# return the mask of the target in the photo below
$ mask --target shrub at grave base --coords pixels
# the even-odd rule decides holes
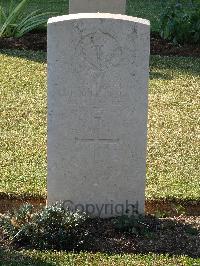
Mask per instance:
[[[186,43],[198,43],[200,40],[200,5],[193,5],[189,11],[189,12],[185,10],[182,4],[179,3],[175,5],[172,5],[166,8],[161,16],[160,21],[160,33],[162,38],[167,39],[173,41],[173,43],[177,44],[177,43],[181,44]]]
[[[137,235],[135,236],[151,236],[156,230],[160,228],[161,224],[159,220],[155,217],[150,215],[146,215],[146,216],[138,214],[139,215],[129,215],[131,216],[125,215],[121,216],[113,219],[113,223],[115,228],[120,231],[125,233]]]
[[[3,233],[4,237],[8,239],[11,243],[33,248],[40,249],[70,250],[79,250],[86,242],[89,238],[89,234],[83,225],[86,222],[87,218],[86,216],[77,212],[73,213],[65,209],[64,208],[61,203],[48,207],[44,207],[41,211],[35,211],[32,205],[25,205],[15,212],[1,217],[0,222],[0,228]]]
[[[54,14],[56,13],[50,12],[41,13],[40,10],[36,10],[27,15],[24,15],[25,11],[25,8],[30,1],[31,0],[22,0],[17,6],[13,5],[13,1],[10,1],[10,5],[9,8],[4,8],[2,4],[0,4],[0,37],[20,37],[24,35],[26,33],[46,23],[48,18]]]

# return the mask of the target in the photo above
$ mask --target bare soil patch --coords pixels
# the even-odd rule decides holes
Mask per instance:
[[[158,219],[152,216],[146,216],[146,220],[145,223],[148,224],[150,234],[145,235],[141,236],[131,232],[122,232],[114,227],[112,222],[109,220],[98,220],[94,222],[89,225],[90,230],[93,230],[94,239],[93,240],[93,247],[88,250],[94,252],[119,253],[147,253],[151,252],[156,253],[167,253],[171,255],[187,255],[191,257],[200,257],[200,217],[188,217],[182,216],[170,218],[160,218]]]

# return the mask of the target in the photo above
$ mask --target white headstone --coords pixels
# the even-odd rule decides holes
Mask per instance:
[[[107,217],[124,214],[129,209],[130,213],[136,208],[140,213],[144,213],[145,191],[146,159],[147,125],[149,55],[149,47],[150,29],[149,22],[145,20],[121,15],[103,14],[80,14],[51,18],[48,22],[48,203],[51,204],[57,201],[65,201],[65,205],[75,209],[83,210],[94,216]]]
[[[126,0],[69,0],[69,13],[96,13],[94,12],[108,13],[125,14],[126,6]]]

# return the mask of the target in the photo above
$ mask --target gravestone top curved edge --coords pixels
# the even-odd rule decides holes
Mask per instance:
[[[74,14],[59,16],[50,18],[48,21],[48,24],[57,23],[66,21],[70,20],[87,19],[107,19],[122,20],[131,21],[137,23],[143,24],[148,26],[150,25],[150,21],[145,19],[124,15],[117,14],[103,13],[77,13],[79,14]]]

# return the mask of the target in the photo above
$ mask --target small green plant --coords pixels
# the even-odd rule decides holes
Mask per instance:
[[[61,203],[59,203],[52,206],[42,208],[41,210],[35,210],[32,205],[24,205],[18,210],[3,216],[0,219],[0,228],[3,233],[5,239],[11,242],[10,243],[25,247],[29,247],[39,249],[71,250],[76,250],[82,247],[85,243],[88,238],[89,233],[83,226],[87,219],[85,215],[78,212],[73,213],[65,209]]]
[[[175,44],[192,43],[198,43],[200,40],[200,5],[194,4],[190,5],[190,8],[186,11],[184,7],[181,3],[178,2],[178,3],[170,5],[165,9],[164,10],[160,18],[160,34],[162,38],[167,39],[171,41]]]
[[[131,216],[125,215],[121,216],[114,219],[113,218],[113,223],[116,229],[121,231],[121,232],[133,234],[139,236],[152,236],[153,233],[159,228],[160,228],[160,222],[154,217],[149,215],[147,216],[139,214],[135,214],[133,215],[129,215]]]
[[[186,226],[185,229],[186,233],[193,236],[197,236],[199,234],[199,230],[197,230],[197,229],[190,226]]]
[[[40,10],[36,10],[25,16],[25,9],[27,5],[30,0],[23,0],[15,6],[13,0],[11,0],[9,6],[10,7],[6,7],[1,4],[0,5],[0,37],[20,37],[34,29],[46,23],[48,18],[55,13],[49,12],[41,13],[41,11]]]
[[[160,218],[165,218],[170,216],[170,211],[162,210],[157,210],[155,214],[155,217]]]

